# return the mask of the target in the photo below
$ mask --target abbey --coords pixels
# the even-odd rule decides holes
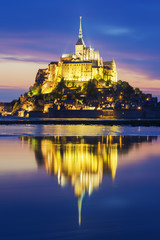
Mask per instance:
[[[110,80],[114,82],[117,82],[117,74],[116,65],[114,59],[111,61],[104,61],[103,63],[102,57],[100,57],[99,51],[95,51],[94,49],[90,47],[86,47],[86,46],[83,39],[82,30],[82,17],[80,17],[80,22],[79,35],[78,40],[75,46],[75,53],[71,54],[63,54],[59,62],[51,62],[48,67],[49,68],[39,70],[36,77],[36,82],[42,84],[45,82],[49,82],[53,84],[54,85],[63,78],[65,80],[74,80],[78,83],[82,83],[90,80],[91,79],[95,79],[100,80],[98,79]]]

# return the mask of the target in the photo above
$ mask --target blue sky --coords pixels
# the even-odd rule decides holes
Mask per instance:
[[[83,18],[83,34],[85,43],[100,51],[103,60],[111,60],[114,56],[118,70],[118,78],[124,80],[128,81],[134,86],[154,93],[160,95],[160,35],[160,1],[147,1],[139,0],[131,1],[121,0],[108,1],[102,0],[97,1],[83,0],[79,1],[67,0],[69,1],[39,0],[0,0],[0,89],[6,89],[5,100],[11,96],[7,91],[7,89],[16,93],[15,89],[28,89],[34,82],[37,70],[42,67],[47,67],[50,61],[59,60],[62,53],[70,53],[74,52],[74,46],[78,38],[79,20],[81,14]],[[1,94],[0,95],[0,101],[4,100]]]

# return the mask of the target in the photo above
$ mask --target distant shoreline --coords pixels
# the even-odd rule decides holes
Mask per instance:
[[[111,126],[115,125],[120,126],[131,126],[135,127],[140,126],[147,126],[145,127],[155,126],[160,127],[160,119],[120,119],[114,120],[116,119],[111,120],[101,119],[34,119],[30,118],[20,119],[10,119],[6,118],[8,119],[0,119],[0,125],[26,125],[30,124],[35,125],[41,125],[39,124],[46,125],[100,125]]]

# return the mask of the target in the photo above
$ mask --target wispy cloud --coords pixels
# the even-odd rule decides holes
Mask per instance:
[[[130,69],[134,72],[142,72],[143,74],[148,76],[148,79],[159,79],[159,85],[160,83],[160,72],[158,64],[159,64],[160,59],[160,55],[152,53],[150,55],[148,52],[142,51],[135,51],[134,48],[124,50],[115,46],[115,45],[109,42],[101,41],[97,41],[96,44],[96,49],[99,49],[104,61],[115,59],[118,68],[119,67],[125,69]]]
[[[48,32],[32,32],[24,33],[18,34],[20,33],[15,33],[11,34],[7,33],[2,34],[2,32],[1,31],[0,38],[0,61],[14,61],[31,62],[48,63],[51,61],[55,60],[59,60],[60,57],[62,53],[68,46],[72,46],[72,44],[71,44],[73,40],[70,36],[68,36],[61,34],[52,33],[52,34]]]
[[[106,25],[106,26],[104,25],[102,26],[100,26],[99,29],[103,34],[107,35],[118,36],[131,35],[133,32],[133,30],[126,27],[116,26]]]
[[[144,88],[145,86],[149,89],[153,88],[159,90],[158,85],[159,87],[160,80],[153,77],[150,77],[147,73],[142,70],[137,70],[132,68],[132,70],[129,66],[121,64],[120,65],[118,68],[118,79],[125,80],[123,81],[128,81],[129,83],[135,87]]]
[[[159,87],[160,83],[160,79],[156,79],[152,77],[152,78],[144,72],[136,70],[131,69],[126,66],[122,66],[118,68],[118,79],[120,79],[124,81],[128,81],[132,86],[136,88],[137,87],[139,88],[146,93],[150,93],[154,95],[152,96],[157,96],[160,102],[160,89]]]
[[[29,56],[25,55],[24,56],[10,55],[1,55],[0,53],[0,62],[11,61],[22,62],[26,62],[41,63],[48,64],[50,59],[46,58],[45,60],[42,55],[42,58],[37,57],[33,56]],[[57,56],[54,57],[57,58]]]

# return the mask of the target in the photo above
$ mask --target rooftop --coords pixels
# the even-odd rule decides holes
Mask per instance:
[[[85,47],[85,44],[83,40],[83,38],[79,38],[76,44],[77,45],[84,45]]]

